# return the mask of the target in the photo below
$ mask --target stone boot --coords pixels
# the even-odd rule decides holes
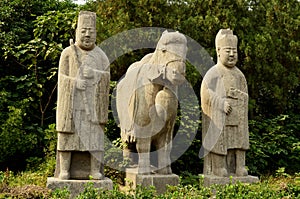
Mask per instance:
[[[228,173],[226,167],[226,157],[227,156],[223,155],[212,154],[212,158],[213,166],[212,171],[213,169],[213,174],[220,177],[227,177],[228,175]]]
[[[97,180],[103,179],[103,176],[100,171],[101,171],[101,163],[103,159],[103,152],[93,152],[91,153],[90,166],[91,166],[90,169],[90,174],[92,178],[92,179]]]
[[[236,175],[239,176],[247,176],[248,174],[248,172],[245,167],[245,156],[246,154],[244,150],[237,150],[236,153]]]
[[[71,152],[64,152],[60,151],[58,152],[60,157],[59,156],[60,160],[59,159],[60,163],[60,170],[58,178],[62,180],[68,180],[70,177],[70,172],[71,156]]]

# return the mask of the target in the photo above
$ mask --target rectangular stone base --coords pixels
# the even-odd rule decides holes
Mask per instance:
[[[165,193],[167,189],[167,185],[170,185],[175,186],[179,184],[179,176],[175,174],[161,175],[163,174],[151,174],[149,175],[137,174],[137,170],[134,168],[128,168],[130,169],[126,169],[126,186],[135,189],[137,185],[141,185],[143,187],[153,186],[156,188],[156,192],[157,194],[161,194]]]
[[[85,186],[88,182],[92,182],[93,183],[95,188],[100,188],[104,190],[112,190],[113,188],[113,184],[112,180],[108,178],[104,178],[103,180],[61,180],[57,178],[51,177],[49,178],[47,178],[47,188],[52,189],[50,190],[60,189],[64,189],[66,186],[70,193],[70,198],[74,198],[82,192],[84,191]]]
[[[204,175],[204,186],[209,186],[215,184],[221,184],[223,185],[232,183],[233,184],[238,182],[245,183],[254,183],[259,182],[259,178],[255,176],[249,176],[251,175],[245,176],[232,176],[232,178],[230,177],[220,177],[212,175]]]

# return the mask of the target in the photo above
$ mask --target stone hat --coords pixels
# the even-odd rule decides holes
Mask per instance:
[[[186,58],[187,48],[187,41],[186,37],[182,34],[176,31],[177,32],[168,32],[167,30],[163,32],[161,37],[158,42],[157,45],[156,49],[162,50],[163,52],[166,51],[170,52],[185,59]]]
[[[80,11],[78,18],[78,27],[79,27],[84,24],[86,25],[84,26],[95,27],[96,27],[96,13],[88,11]]]
[[[216,48],[220,47],[229,46],[237,46],[238,40],[237,36],[235,35],[233,35],[233,31],[229,29],[220,29],[216,36],[215,41]]]

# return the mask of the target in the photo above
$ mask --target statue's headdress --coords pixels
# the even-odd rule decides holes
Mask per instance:
[[[220,29],[216,36],[215,41],[216,48],[227,46],[237,46],[238,40],[237,36],[235,35],[233,35],[233,31],[229,29]]]
[[[95,27],[96,29],[96,13],[88,11],[80,11],[78,18],[78,27],[79,27],[84,24],[86,25],[84,26]]]

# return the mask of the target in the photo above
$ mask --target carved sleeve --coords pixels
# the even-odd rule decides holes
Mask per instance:
[[[95,112],[94,118],[93,120],[100,123],[100,124],[104,124],[107,123],[108,119],[108,114],[109,98],[110,78],[110,73],[105,71],[98,71],[96,76],[100,76],[100,78],[96,86],[94,102],[95,106]]]
[[[74,80],[73,78],[69,76],[70,72],[70,64],[71,64],[70,60],[70,56],[67,50],[66,49],[62,52],[59,64],[58,79],[58,89],[57,104],[56,121],[56,125],[57,131],[62,132],[72,133],[73,132],[72,121],[72,116],[73,98],[72,100],[73,94]]]

